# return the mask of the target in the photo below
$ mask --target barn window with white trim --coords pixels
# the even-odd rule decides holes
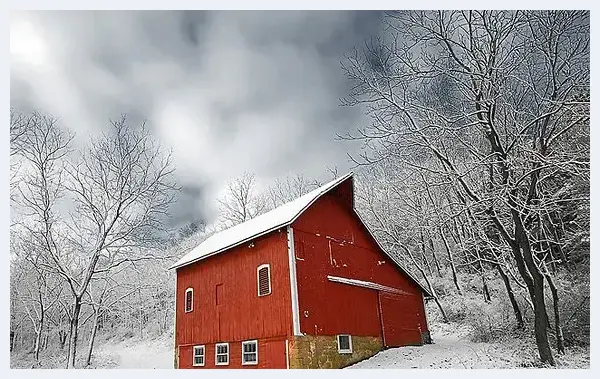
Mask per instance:
[[[340,353],[352,353],[352,343],[351,336],[349,335],[338,335],[337,337],[338,351]]]
[[[257,269],[257,278],[258,296],[265,296],[271,294],[271,286],[270,265],[268,264],[262,264]]]
[[[205,346],[203,345],[193,346],[193,366],[204,366],[205,362]]]
[[[246,341],[242,342],[242,365],[254,365],[258,363],[258,348],[257,339],[252,341]]]
[[[218,365],[228,365],[229,363],[229,344],[227,343],[218,343],[215,350],[216,354],[215,364]]]

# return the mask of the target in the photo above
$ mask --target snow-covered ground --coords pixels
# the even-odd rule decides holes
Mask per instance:
[[[538,366],[535,358],[537,354],[531,338],[516,339],[511,337],[505,341],[498,341],[491,343],[473,343],[468,338],[467,331],[461,330],[454,325],[449,325],[442,328],[437,328],[432,331],[433,344],[421,346],[394,348],[383,351],[371,358],[349,367],[347,369],[398,368],[431,368],[435,369],[446,368],[514,368]],[[150,342],[132,340],[101,346],[98,350],[97,361],[108,360],[113,368],[128,368],[169,369],[173,368],[172,338],[164,338]],[[559,368],[589,368],[589,350],[579,349],[569,349],[565,355],[556,357]]]
[[[514,368],[515,357],[506,356],[507,351],[500,351],[490,344],[484,343],[474,343],[452,335],[434,338],[436,343],[422,346],[394,348],[383,351],[371,358],[348,367],[354,369],[399,368]]]
[[[512,337],[490,343],[475,343],[470,341],[466,331],[454,324],[432,330],[433,344],[423,346],[394,348],[383,351],[368,359],[347,368],[349,369],[404,368],[503,368],[540,367],[535,358],[537,354],[531,337],[519,338]],[[127,368],[150,369],[173,369],[173,344],[172,337],[165,336],[154,340],[142,340],[135,338],[119,342],[113,341],[101,341],[95,350],[90,368]],[[565,355],[556,356],[558,368],[589,368],[590,362],[589,348],[568,348]],[[51,368],[64,367],[64,359],[44,358],[43,365],[34,365],[30,356],[18,355],[11,357],[11,368]]]
[[[99,346],[95,355],[98,361],[102,361],[108,359],[111,363],[112,368],[157,369],[172,369],[174,356],[173,353],[173,344],[171,339],[159,339],[154,341],[146,341],[130,340],[114,344],[106,344]]]
[[[401,369],[406,368],[433,369],[456,368],[460,369],[515,368],[537,367],[541,366],[536,360],[537,352],[530,337],[522,338],[508,338],[504,341],[496,341],[492,343],[474,343],[468,339],[468,332],[464,330],[452,330],[452,326],[447,326],[442,329],[433,330],[432,334],[433,344],[411,347],[392,348],[381,352],[370,358],[348,367],[348,369],[371,369],[384,368]],[[557,368],[589,368],[590,362],[589,349],[578,348],[569,348],[564,356],[554,356],[557,361]]]

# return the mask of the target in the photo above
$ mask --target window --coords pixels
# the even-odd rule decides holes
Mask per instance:
[[[349,335],[338,335],[337,337],[338,351],[340,353],[352,353],[352,343],[351,336]]]
[[[228,365],[229,363],[229,344],[227,343],[219,343],[217,344],[216,345],[216,350],[215,364],[218,365]]]
[[[193,309],[193,290],[192,288],[188,288],[185,292],[185,312],[191,312]]]
[[[256,340],[251,341],[246,341],[242,342],[242,365],[256,365],[258,362],[258,345]]]
[[[204,345],[200,345],[198,346],[194,346],[193,349],[193,366],[204,366],[205,362],[205,347]]]
[[[271,292],[270,268],[269,264],[263,264],[257,268],[258,292],[258,296],[265,296],[270,294]]]

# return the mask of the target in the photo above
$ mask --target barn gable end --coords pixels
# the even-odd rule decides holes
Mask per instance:
[[[343,196],[333,190],[314,203],[291,226],[294,231],[294,241],[296,249],[296,263],[301,331],[308,334],[333,334],[341,329],[354,330],[358,335],[371,336],[379,334],[381,329],[380,315],[371,310],[379,307],[378,291],[374,290],[379,285],[386,292],[397,292],[403,294],[419,319],[418,323],[424,333],[427,329],[423,305],[422,288],[410,276],[399,270],[397,264],[383,251]]]
[[[429,292],[382,248],[355,211],[352,174],[348,174],[270,212],[212,236],[184,256],[173,266],[177,271],[175,353],[175,366],[182,368],[327,368],[343,367],[373,355],[383,347],[423,343],[429,337],[422,296]],[[185,292],[193,288],[193,311],[184,310]],[[258,357],[242,353],[246,347],[257,352]],[[205,357],[196,359],[194,351],[204,352]],[[243,361],[247,355],[258,363]]]

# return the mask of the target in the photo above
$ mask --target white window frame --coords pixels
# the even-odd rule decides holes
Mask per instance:
[[[352,353],[352,336],[348,334],[338,334],[336,340],[337,338],[337,343],[338,353]],[[349,341],[349,349],[341,349],[340,346],[340,337],[344,337],[342,336],[347,336]]]
[[[205,345],[196,345],[194,346],[193,347],[193,360],[192,362],[193,366],[197,367],[201,366],[205,366],[206,358],[206,349]],[[196,355],[196,348],[202,348],[202,355]],[[196,362],[196,358],[202,356],[202,364],[197,364]]]
[[[243,341],[242,344],[242,365],[257,365],[258,363],[258,341],[256,340],[250,340],[246,341]],[[244,359],[244,346],[249,344],[255,344],[256,346],[256,350],[255,355],[256,353],[256,359],[255,361],[251,361],[245,362]]]
[[[215,365],[229,365],[229,358],[230,354],[229,343],[218,343],[216,344],[215,345]],[[227,346],[227,361],[225,362],[218,362],[218,356],[221,355],[225,355],[223,354],[219,354],[218,351],[218,347],[220,346]]]
[[[194,307],[194,292],[192,287],[186,289],[184,299],[184,311],[185,313],[189,313],[193,311]],[[191,307],[188,311],[187,306],[187,294],[190,293],[191,293]]]
[[[263,264],[257,267],[257,293],[259,297],[266,296],[270,295],[272,292],[271,278],[270,271],[270,264]],[[266,267],[267,268],[268,280],[268,287],[269,291],[265,294],[261,294],[260,291],[260,278],[259,273],[261,269],[265,268]]]

